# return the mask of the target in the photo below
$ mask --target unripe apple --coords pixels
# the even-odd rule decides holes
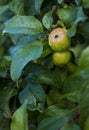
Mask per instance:
[[[71,57],[71,52],[68,50],[61,52],[54,52],[52,56],[52,61],[54,65],[65,65],[70,61]]]
[[[49,44],[51,48],[55,51],[62,51],[68,49],[70,45],[71,41],[67,33],[67,30],[64,28],[57,28],[53,30],[49,35]]]

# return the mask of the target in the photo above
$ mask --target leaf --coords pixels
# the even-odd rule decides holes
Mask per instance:
[[[17,51],[29,43],[36,40],[38,38],[40,38],[44,36],[43,34],[38,34],[36,35],[29,35],[21,37],[19,35],[19,40],[16,39],[14,35],[14,37],[15,43],[16,41],[16,46],[12,46],[9,51],[10,51],[12,57],[13,56],[17,53]],[[12,36],[11,37],[13,40]]]
[[[33,16],[22,16],[18,15],[16,16],[15,16],[10,19],[5,23],[5,27],[3,31],[3,33],[20,34],[30,34],[31,35],[43,32],[43,28],[39,20],[38,20]]]
[[[89,117],[88,117],[85,122],[84,130],[89,130]]]
[[[27,14],[31,16],[40,14],[41,13],[40,10],[41,12],[41,7],[44,0],[32,0],[28,1],[24,1],[26,6],[27,11],[25,12],[29,13]]]
[[[82,6],[85,8],[89,8],[89,0],[82,0]]]
[[[73,92],[77,90],[80,90],[82,85],[84,81],[85,80],[82,80],[80,76],[72,75],[71,75],[65,79],[63,83],[63,89],[64,93],[67,93],[65,94]]]
[[[56,106],[54,105],[52,106],[50,106],[45,112],[43,118],[44,116],[43,120],[41,117],[41,120],[38,126],[38,130],[57,130],[63,126],[65,124],[72,118],[73,114],[74,113],[70,110],[60,109]],[[46,118],[45,116],[46,113]]]
[[[21,107],[17,109],[13,115],[11,125],[11,130],[21,130],[19,129],[24,130],[28,130],[28,123],[27,119],[28,117],[26,109],[26,104],[27,106],[26,101]]]
[[[0,117],[6,116],[7,117],[11,117],[11,114],[9,104],[10,99],[15,95],[16,95],[16,92],[14,86],[13,89],[10,85],[10,87],[5,87],[7,88],[0,89],[0,105],[1,103],[0,108]]]
[[[14,80],[14,81],[18,79],[19,78],[24,67],[25,67],[27,63],[40,57],[42,53],[43,49],[42,44],[43,43],[39,41],[35,41],[33,42],[29,44],[28,44],[22,48],[18,50],[17,54],[13,57],[10,70],[12,80]]]
[[[60,130],[80,130],[80,127],[76,124],[67,124],[63,126]]]
[[[14,1],[10,2],[9,6],[10,10],[14,12],[15,14],[20,15],[24,13],[24,1],[22,0],[12,0]]]
[[[56,1],[60,4],[64,3],[64,0],[58,0]]]
[[[83,86],[83,88],[81,92],[80,100],[79,104],[80,118],[80,124],[82,129],[87,130],[89,129],[85,129],[83,128],[86,127],[87,128],[87,121],[89,124],[89,102],[88,104],[89,100],[89,81],[87,81]]]
[[[89,47],[87,46],[82,52],[81,56],[80,57],[77,69],[74,75],[76,78],[79,78],[84,82],[89,79]]]
[[[82,22],[86,20],[87,18],[87,17],[84,13],[82,7],[78,7],[77,9],[77,13],[76,18],[74,22],[74,24],[76,24],[82,21]]]
[[[80,92],[81,89],[77,90],[76,90],[72,92],[61,95],[60,99],[61,97],[62,99],[65,98],[73,102],[74,102],[78,103],[80,99],[80,94],[81,90]]]
[[[29,71],[28,69],[29,74],[27,78],[28,82],[31,78],[36,78],[36,80],[37,80],[42,84],[50,85],[52,88],[57,89],[60,87],[60,80],[58,76],[56,74],[44,67],[38,64],[32,64],[29,69]],[[58,77],[58,81],[57,78],[57,76]]]
[[[3,5],[5,6],[1,6],[0,9],[0,15],[1,15],[10,8],[9,7],[8,5]]]
[[[35,0],[35,8],[38,13],[40,13],[40,9],[42,4],[44,0]]]
[[[76,25],[73,26],[69,29],[67,29],[67,32],[70,37],[71,37],[75,36],[77,29]]]
[[[79,25],[78,32],[84,36],[85,38],[89,39],[89,22],[86,22],[82,23]]]
[[[69,6],[65,8],[60,8],[57,10],[57,14],[60,19],[60,21],[61,19],[63,23],[67,26],[71,26],[75,20],[76,18],[76,12],[77,14],[76,7],[74,6]]]
[[[42,22],[44,26],[46,29],[50,29],[52,25],[53,22],[52,11],[51,11],[47,13],[43,16]]]
[[[79,69],[83,69],[87,67],[88,67],[89,63],[89,46],[87,47],[83,50],[83,51],[79,60],[79,65],[78,63]]]
[[[19,94],[19,99],[22,105],[24,101],[27,100],[27,108],[32,111],[38,110],[39,112],[43,112],[45,104],[45,96],[46,98],[45,93],[41,85],[40,84],[35,82],[36,81],[32,82],[31,83],[31,79],[30,81],[27,85]]]
[[[81,4],[81,0],[75,0],[76,4],[79,5]]]
[[[72,5],[70,6],[69,6],[65,8],[60,8],[57,10],[57,14],[58,16],[62,21],[65,25],[69,27],[74,24],[77,24],[78,22],[85,21],[87,18],[83,11],[82,7],[79,7]]]

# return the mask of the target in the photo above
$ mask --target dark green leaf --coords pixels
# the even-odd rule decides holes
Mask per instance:
[[[78,103],[80,99],[80,89],[78,90],[76,90],[72,92],[61,95],[60,98],[63,98],[61,99],[65,98],[73,102],[74,102]]]
[[[22,16],[18,15],[13,17],[5,23],[5,27],[3,31],[3,33],[19,34],[31,34],[29,35],[37,34],[41,32],[43,32],[43,28],[39,20],[38,20],[33,16]]]
[[[9,102],[12,97],[16,94],[16,92],[14,88],[13,86],[13,89],[10,85],[10,87],[7,87],[1,90],[0,91],[0,117],[6,116],[7,117],[11,117],[11,114],[9,106]]]
[[[85,8],[89,8],[89,0],[82,0],[82,6]]]
[[[11,64],[11,77],[13,80],[17,80],[20,76],[23,69],[26,65],[27,63],[40,57],[42,53],[43,50],[42,43],[41,41],[35,41],[33,42],[28,44],[22,48],[20,49],[19,50],[14,57]]]
[[[45,84],[49,85],[54,88],[56,88],[54,89],[60,88],[60,80],[58,76],[59,81],[58,79],[57,81],[57,75],[51,71],[45,68],[40,65],[36,64],[33,64],[29,67],[31,68],[27,71],[30,73],[27,78],[28,78],[28,82],[31,77],[32,79],[32,75],[34,79],[34,77],[39,81],[40,81],[41,84]]]
[[[1,118],[0,116],[0,130],[10,130],[10,119],[8,118]]]
[[[84,130],[89,130],[89,115],[85,122]]]
[[[30,80],[30,83],[21,91],[19,95],[19,99],[22,105],[24,101],[27,100],[28,109],[32,111],[38,110],[38,111],[42,112],[44,110],[45,100],[45,95],[44,91],[42,87],[39,83],[35,83],[35,80],[33,84]]]
[[[89,129],[85,129],[83,128],[88,126],[84,126],[86,125],[84,124],[88,125],[85,123],[88,122],[89,124],[89,118],[88,120],[89,116],[89,102],[88,104],[89,100],[89,82],[86,82],[83,86],[83,90],[81,92],[80,100],[79,105],[80,117],[80,121],[82,129],[87,130]]]
[[[54,106],[49,107],[45,112],[44,114],[45,114],[48,116],[43,119],[41,119],[41,121],[38,127],[38,130],[57,130],[63,126],[65,124],[72,118],[73,114],[74,113],[70,110],[60,109],[54,105]]]
[[[80,127],[78,125],[74,124],[67,124],[63,126],[60,130],[80,130]]]
[[[77,69],[75,73],[74,74],[74,78],[75,76],[78,80],[78,78],[81,79],[82,82],[80,83],[84,82],[89,79],[89,47],[86,47],[82,52],[81,56],[80,57]]]
[[[84,22],[86,23],[82,23],[80,24],[78,29],[79,33],[83,35],[84,37],[89,39],[89,22]]]
[[[31,0],[29,1],[25,1],[26,7],[28,11],[27,10],[29,16],[30,14],[31,16],[34,15],[36,15],[40,14],[42,4],[44,0]]]

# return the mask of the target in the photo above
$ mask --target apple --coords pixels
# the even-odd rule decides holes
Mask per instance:
[[[68,50],[61,52],[54,52],[52,56],[52,60],[53,64],[58,66],[59,65],[65,65],[70,61],[71,57],[71,52]]]
[[[62,51],[68,49],[71,43],[70,37],[68,36],[67,31],[65,28],[57,28],[53,30],[49,35],[49,46],[50,46],[52,50],[57,51]]]

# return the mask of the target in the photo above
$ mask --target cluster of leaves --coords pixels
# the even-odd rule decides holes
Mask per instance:
[[[89,74],[89,45],[88,47],[89,39],[89,0],[27,0],[29,1],[21,0],[11,0],[13,1],[5,0],[0,0],[0,130],[63,130],[89,130]],[[49,46],[48,41],[48,35],[53,29],[58,27],[62,27],[67,29],[68,34],[71,38],[71,47],[69,48],[73,54],[70,65],[62,66],[54,66],[51,60],[51,56],[53,52]]]

